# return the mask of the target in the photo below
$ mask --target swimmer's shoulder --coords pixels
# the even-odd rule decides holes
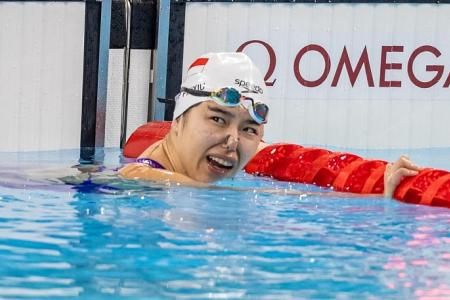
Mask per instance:
[[[196,181],[185,175],[178,173],[162,169],[158,169],[149,167],[145,165],[138,163],[131,163],[126,165],[118,171],[120,176],[126,179],[143,180],[147,180],[161,182],[168,182],[190,186],[201,187],[207,186],[207,184],[201,183]]]
[[[161,148],[162,140],[156,142],[150,146],[145,149],[139,156],[139,158],[151,158],[151,157],[154,153],[156,151]]]
[[[202,183],[198,182],[183,174],[164,169],[165,168],[156,168],[152,167],[148,164],[136,162],[134,163],[130,163],[121,168],[118,172],[120,177],[127,179],[143,180],[147,180],[161,182],[170,182],[177,183],[190,186],[201,187],[207,186],[207,184]],[[139,156],[139,158],[148,158],[151,160],[153,160],[155,150],[160,145],[152,145]],[[154,162],[159,163],[156,159]]]
[[[170,176],[171,171],[166,171],[165,169],[153,168],[148,165],[138,162],[125,164],[127,165],[118,170],[119,175],[124,178],[128,179],[132,179],[159,180],[163,180]],[[151,159],[156,151],[161,147],[161,141],[159,141],[150,146],[139,155],[138,159]]]

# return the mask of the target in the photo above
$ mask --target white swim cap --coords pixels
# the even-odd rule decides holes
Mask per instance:
[[[207,91],[212,92],[222,88],[234,88],[240,93],[251,98],[256,102],[262,102],[267,104],[267,89],[263,78],[258,68],[246,54],[242,53],[226,52],[228,53],[209,53],[201,56],[194,61],[190,66],[181,87],[201,91]],[[177,95],[173,119],[175,119],[181,115],[192,106],[203,101],[211,100],[211,98],[191,95],[184,91]]]

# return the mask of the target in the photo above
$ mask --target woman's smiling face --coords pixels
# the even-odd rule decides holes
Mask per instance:
[[[247,109],[240,107],[226,107],[218,104],[213,101],[205,101],[185,112],[176,122],[176,133],[174,141],[175,150],[182,166],[190,178],[203,182],[211,182],[235,175],[255,154],[263,134],[263,126],[255,122],[250,115]]]

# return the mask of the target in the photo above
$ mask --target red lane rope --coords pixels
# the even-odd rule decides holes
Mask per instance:
[[[151,145],[156,142],[162,139],[166,136],[169,131],[171,126],[171,122],[159,121],[154,121],[143,125],[137,128],[128,139],[124,148],[123,154],[125,157],[136,158]]]
[[[369,193],[378,194],[382,194],[384,190],[384,174],[386,167],[387,163],[383,164],[377,168],[371,171],[371,173],[367,178],[365,182],[362,190],[361,193],[366,194],[371,194]]]

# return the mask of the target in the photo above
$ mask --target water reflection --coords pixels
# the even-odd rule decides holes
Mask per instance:
[[[443,209],[408,205],[379,198],[345,198],[329,195],[322,197],[304,194],[295,196],[260,193],[256,188],[301,189],[308,191],[311,187],[271,181],[240,174],[236,180],[221,184],[248,188],[247,192],[199,189],[120,180],[111,168],[102,169],[103,164],[94,164],[90,161],[61,175],[24,181],[22,173],[10,180],[14,185],[0,187],[0,259],[9,263],[0,265],[0,296],[4,298],[40,298],[44,295],[54,298],[121,298],[125,297],[186,298],[192,299],[222,297],[226,298],[285,299],[311,298],[322,299],[340,298],[363,299],[371,298],[406,299],[448,296],[450,277],[449,229],[450,211]],[[19,187],[25,182],[30,189],[24,191]],[[52,173],[38,172],[47,176]]]
[[[415,217],[416,222],[413,230],[410,231],[409,237],[404,243],[404,248],[402,253],[390,256],[383,268],[394,275],[386,281],[386,286],[391,289],[402,289],[411,290],[413,295],[420,299],[445,299],[450,298],[450,286],[446,283],[450,281],[450,214],[449,210],[430,209],[430,212]]]

